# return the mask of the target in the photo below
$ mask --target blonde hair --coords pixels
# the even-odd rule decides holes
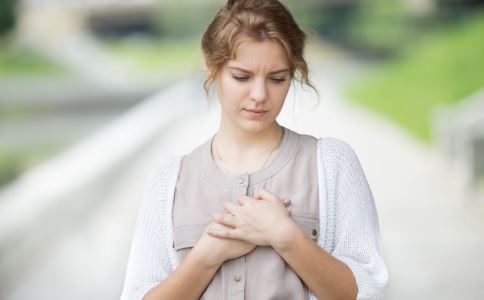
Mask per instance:
[[[217,13],[203,34],[201,41],[201,47],[207,67],[207,76],[204,82],[204,88],[207,95],[209,94],[209,87],[213,83],[224,64],[229,60],[234,58],[238,43],[238,36],[244,34],[257,41],[271,40],[276,42],[284,48],[288,58],[291,77],[298,81],[301,85],[305,84],[311,88],[318,94],[317,90],[309,80],[308,67],[303,55],[306,41],[306,34],[298,25],[289,11],[283,4],[276,0],[229,0]]]

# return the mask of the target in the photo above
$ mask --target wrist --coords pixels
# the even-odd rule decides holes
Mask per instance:
[[[292,243],[293,239],[299,228],[295,222],[288,216],[278,223],[277,226],[274,226],[269,234],[268,242],[277,252],[282,251],[288,248]]]
[[[187,258],[189,258],[202,268],[208,271],[209,270],[217,270],[223,263],[223,261],[221,261],[215,256],[209,254],[205,254],[201,252],[199,248],[195,245],[195,247],[191,250],[187,256]]]

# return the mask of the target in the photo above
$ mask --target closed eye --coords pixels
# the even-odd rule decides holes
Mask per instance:
[[[274,83],[279,84],[285,81],[287,79],[283,78],[271,78],[271,79]]]
[[[238,81],[242,81],[243,82],[249,80],[249,76],[240,76],[232,75],[232,79],[233,78]],[[287,80],[284,78],[270,78],[271,81],[277,84],[279,84]]]
[[[232,77],[236,80],[241,81],[246,81],[250,78],[247,76],[237,76],[233,75]]]

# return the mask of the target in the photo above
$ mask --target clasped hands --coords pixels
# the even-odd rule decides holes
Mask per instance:
[[[215,226],[207,228],[207,234],[213,237],[224,239],[228,239],[244,241],[257,246],[274,246],[274,244],[279,242],[288,234],[285,230],[292,222],[289,209],[290,203],[290,199],[282,199],[262,188],[256,194],[254,198],[243,196],[239,199],[239,204],[228,202],[224,202],[225,213],[213,213],[213,221],[223,226]]]

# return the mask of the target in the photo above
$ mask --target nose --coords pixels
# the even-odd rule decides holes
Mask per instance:
[[[254,80],[254,82],[251,88],[250,97],[253,100],[257,102],[261,102],[265,100],[267,96],[266,84],[265,80]]]

